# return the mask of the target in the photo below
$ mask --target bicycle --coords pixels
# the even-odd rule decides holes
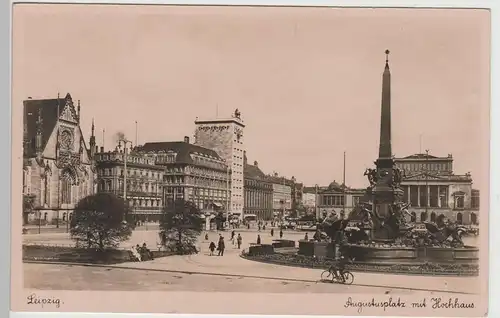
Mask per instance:
[[[323,271],[321,275],[321,280],[324,281],[330,281],[333,283],[339,283],[347,285],[351,285],[353,283],[354,279],[354,275],[350,272],[349,271],[344,269],[339,277],[338,273],[336,276],[336,274],[337,270],[335,266],[330,266],[328,270]]]

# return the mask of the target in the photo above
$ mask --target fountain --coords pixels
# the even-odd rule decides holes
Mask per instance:
[[[391,140],[391,78],[388,57],[390,51],[386,50],[386,61],[383,76],[379,158],[374,162],[376,169],[366,169],[364,174],[368,179],[370,184],[359,206],[354,209],[345,220],[326,221],[318,227],[330,238],[327,240],[321,239],[320,235],[316,235],[317,240],[313,242],[299,241],[299,254],[303,255],[321,257],[336,257],[339,248],[358,262],[398,264],[403,263],[455,263],[478,264],[478,248],[463,245],[461,234],[465,232],[465,228],[441,219],[436,223],[413,224],[407,221],[409,204],[403,201],[403,191],[400,186],[404,175],[403,171],[396,167],[392,153]]]

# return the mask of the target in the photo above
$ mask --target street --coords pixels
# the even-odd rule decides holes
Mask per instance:
[[[199,241],[200,253],[196,255],[166,257],[144,262],[133,262],[104,267],[51,264],[40,264],[24,263],[25,287],[37,289],[110,290],[173,290],[196,291],[234,291],[257,292],[261,291],[263,282],[269,292],[286,293],[302,292],[319,293],[331,292],[378,293],[394,292],[405,293],[435,292],[472,293],[479,289],[479,280],[474,277],[439,277],[367,273],[355,272],[354,284],[350,286],[332,284],[318,283],[321,273],[319,269],[300,268],[268,264],[246,260],[239,256],[240,251],[229,242],[230,232],[222,232],[226,242],[226,251],[223,257],[209,256],[208,246],[211,241],[216,242],[219,234],[215,232],[208,232],[210,240],[204,241],[204,232]],[[65,245],[73,244],[66,233],[58,234],[25,235],[25,243],[35,243]],[[134,231],[130,240],[121,244],[124,248],[145,242],[151,248],[156,248],[157,231],[153,230],[147,231]],[[271,237],[269,231],[263,232],[245,230],[239,231],[243,238],[243,248],[247,248],[260,235],[263,243],[271,243],[277,236]],[[286,231],[283,238],[297,240],[303,238],[305,233]]]

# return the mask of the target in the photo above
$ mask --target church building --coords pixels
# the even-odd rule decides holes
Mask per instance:
[[[95,174],[92,159],[96,148],[94,135],[90,139],[90,150],[87,146],[80,127],[81,109],[79,100],[75,105],[69,92],[64,98],[42,99],[37,100],[29,98],[24,101],[23,180],[23,200],[30,200],[29,208],[23,208],[23,224],[31,223],[43,225],[48,224],[58,224],[68,222],[71,218],[73,209],[80,199],[95,192]]]

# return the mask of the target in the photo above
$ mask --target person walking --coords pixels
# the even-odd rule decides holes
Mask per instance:
[[[218,256],[223,256],[224,254],[225,244],[224,239],[221,234],[219,239],[218,246]]]
[[[215,243],[212,241],[209,246],[210,254],[210,256],[213,256],[214,255],[214,251],[216,247]]]
[[[280,238],[280,240],[283,236],[283,231],[284,230],[280,229],[280,234],[279,232]]]
[[[234,229],[231,233],[231,237],[232,245],[235,245],[235,233]]]
[[[241,247],[242,242],[242,238],[240,234],[240,232],[237,237],[237,248],[240,249]]]
[[[260,245],[261,243],[261,239],[259,234],[257,237],[257,245]]]
[[[306,231],[304,239],[305,241],[309,241],[308,234]]]
[[[274,235],[274,230],[272,227],[270,233],[273,238]]]

